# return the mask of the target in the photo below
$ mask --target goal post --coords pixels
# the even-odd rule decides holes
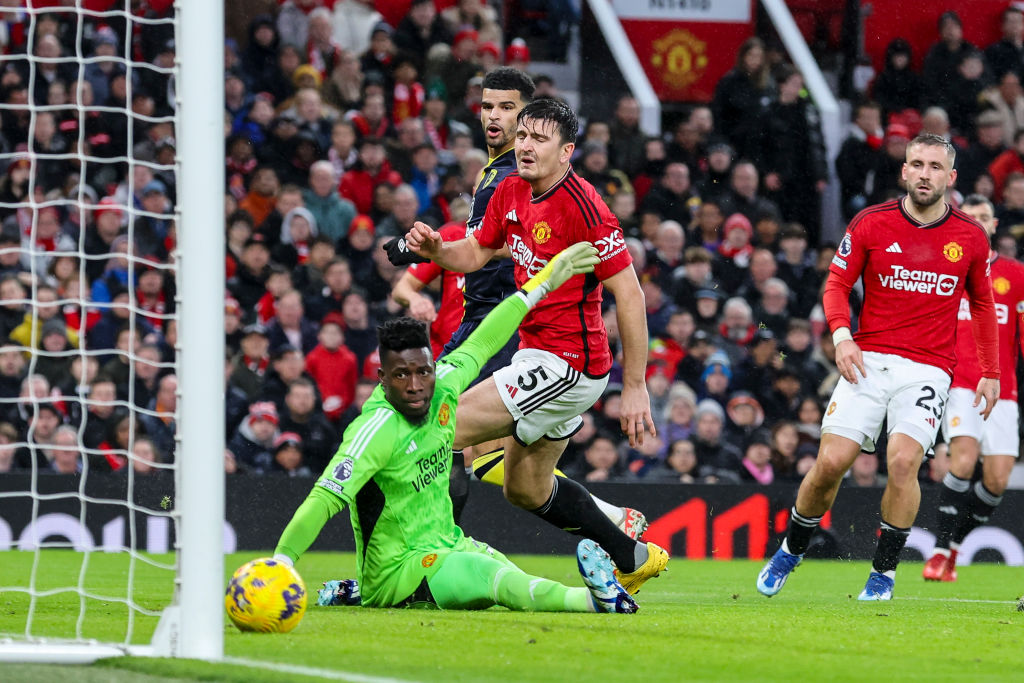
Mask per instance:
[[[222,530],[224,515],[224,307],[223,302],[225,253],[224,228],[224,33],[223,0],[179,0],[177,26],[179,75],[177,108],[181,133],[178,154],[180,174],[179,213],[179,295],[181,300],[179,438],[178,498],[174,506],[178,513],[179,587],[177,598],[181,638],[170,654],[189,658],[216,659],[223,657],[223,551]]]
[[[25,305],[28,339],[0,349],[25,355],[29,393],[19,398],[0,398],[0,410],[16,407],[28,415],[28,432],[13,444],[30,453],[31,471],[8,479],[31,482],[16,491],[0,480],[0,499],[20,517],[15,530],[0,516],[0,568],[7,553],[24,555],[25,578],[0,570],[0,595],[8,592],[23,614],[6,614],[8,628],[0,628],[0,671],[4,662],[84,663],[122,654],[220,660],[224,655],[224,303],[224,0],[175,0],[172,11],[166,1],[155,19],[130,0],[26,3],[19,7],[0,6],[0,19],[24,30],[27,39],[18,52],[0,53],[0,62],[26,64],[28,102],[0,102],[5,121],[16,115],[28,120],[27,141],[17,150],[0,149],[0,163],[29,167],[28,193],[14,201],[0,197],[0,208],[19,219],[20,248],[0,245],[0,252],[19,251],[19,258],[30,261],[28,294],[14,299],[0,291],[0,305]],[[39,361],[70,358],[86,362],[104,354],[117,357],[128,366],[128,400],[97,399],[83,380],[65,394],[38,394],[33,379]],[[176,312],[155,313],[157,320],[178,322],[173,362],[148,362],[135,339],[137,317],[144,315],[134,277],[149,268],[174,277]],[[81,293],[62,293],[55,305],[78,309],[78,323],[68,325],[82,344],[72,350],[50,351],[40,342],[46,331],[36,297],[47,274],[39,265],[43,258],[78,258]],[[135,403],[136,364],[140,363],[177,374],[176,407],[171,411]],[[136,419],[141,416],[173,422],[174,463],[147,461],[135,453]],[[126,75],[124,105],[82,102],[86,69],[102,61],[115,63]],[[84,436],[88,410],[110,406],[128,413],[127,445],[88,446]],[[86,216],[116,209],[124,218],[125,251],[96,254],[86,250]],[[87,264],[125,261],[127,299],[93,305],[88,296]],[[146,219],[173,221],[174,249],[163,264],[132,252],[139,226]],[[86,333],[88,312],[127,311],[128,347],[92,347]],[[102,552],[125,556],[125,598],[92,590],[90,556]],[[37,440],[34,417],[54,407],[78,412],[77,445]],[[137,126],[172,123],[176,148],[173,162],[136,158]],[[113,116],[127,128],[125,152],[103,155],[84,144],[89,117]],[[175,207],[154,211],[141,204],[135,170],[172,174],[177,189]],[[166,76],[167,116],[134,109],[133,78],[141,74]],[[33,100],[44,70],[56,65],[72,75],[77,97],[60,106]],[[77,123],[77,142],[62,151],[39,146],[38,119],[73,111],[64,121]],[[58,161],[81,173],[78,188],[55,196],[33,191],[40,167]],[[91,637],[83,625],[91,606],[104,601],[127,614],[123,634]],[[39,52],[33,38],[44,16],[58,12],[67,28],[64,53],[56,55]],[[138,61],[147,48],[139,38],[155,26],[174,36],[174,67]],[[41,215],[55,210],[77,217],[78,241],[43,240]],[[154,484],[141,484],[134,465],[141,460],[161,470],[174,469],[173,487],[157,510]],[[100,25],[121,28],[119,52],[100,59],[83,52]],[[127,170],[120,185],[107,198],[86,187],[87,172],[116,166]],[[43,475],[44,458],[76,450],[80,458],[79,475]],[[53,552],[81,567],[61,585],[45,573],[41,559]],[[143,594],[135,585],[137,565],[161,571],[159,599]],[[32,616],[45,601],[62,606],[58,625],[52,616],[44,623]],[[117,461],[122,474],[99,472],[89,461],[104,457]],[[141,615],[152,621],[160,618],[150,643],[134,622]],[[174,563],[151,560],[148,554],[164,552],[173,533]],[[112,516],[98,541],[85,523]],[[140,489],[150,491],[150,500],[141,505],[136,499]],[[108,493],[119,488],[126,495],[114,501]],[[135,529],[145,523],[145,546]],[[49,511],[63,505],[76,513]],[[172,343],[168,324],[163,343]]]

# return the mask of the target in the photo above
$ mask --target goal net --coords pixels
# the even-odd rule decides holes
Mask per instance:
[[[217,659],[223,655],[223,388],[223,31],[222,2],[207,0],[24,0],[0,5],[0,471],[0,661],[84,661],[126,653]]]

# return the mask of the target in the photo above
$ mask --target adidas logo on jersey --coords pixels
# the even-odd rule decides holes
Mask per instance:
[[[893,242],[886,250],[886,252],[891,253],[903,253],[901,248],[898,242]]]
[[[410,444],[406,451],[406,454],[410,454],[414,452],[417,448],[417,445],[414,440],[411,440]]]
[[[505,218],[510,221],[515,222],[519,222],[514,208],[507,213]]]
[[[518,388],[508,384],[506,384],[506,390],[511,398],[514,398],[518,391]]]

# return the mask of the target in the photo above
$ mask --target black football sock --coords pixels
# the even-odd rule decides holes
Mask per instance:
[[[814,532],[821,522],[822,516],[812,517],[805,516],[798,513],[794,504],[791,512],[787,534],[784,544],[786,552],[796,555],[801,555],[806,551]]]
[[[464,464],[464,455],[462,449],[455,449],[453,453],[453,460],[449,480],[449,492],[452,502],[454,522],[458,525],[469,496],[469,477]]]
[[[937,550],[948,550],[953,539],[954,533],[967,515],[968,499],[970,484],[969,479],[962,479],[947,471],[943,479],[937,516],[937,525],[935,546]]]
[[[609,554],[619,570],[625,573],[633,572],[636,568],[637,559],[635,551],[637,542],[629,538],[600,510],[587,490],[580,484],[572,479],[557,477],[553,477],[553,489],[550,497],[545,504],[531,512],[547,522],[568,532],[594,540]]]
[[[899,562],[899,556],[909,536],[910,528],[901,528],[888,524],[883,520],[881,524],[881,530],[872,565],[874,571],[881,573],[894,572]]]
[[[970,490],[966,514],[962,515],[952,539],[954,544],[959,546],[968,534],[976,528],[987,523],[994,510],[1002,502],[1002,496],[998,496],[989,491],[981,481],[977,481]]]

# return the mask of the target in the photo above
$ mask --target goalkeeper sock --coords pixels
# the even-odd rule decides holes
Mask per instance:
[[[531,512],[552,525],[574,534],[594,540],[608,552],[618,569],[627,574],[636,570],[636,550],[637,542],[627,536],[603,513],[587,490],[579,483],[567,478],[553,477],[553,484],[551,496],[545,504]]]
[[[962,520],[967,516],[969,490],[970,486],[969,480],[960,478],[948,471],[943,478],[939,504],[937,512],[937,527],[935,547],[937,551],[944,550],[948,553],[955,530],[962,524]]]
[[[452,503],[454,523],[459,524],[461,516],[469,497],[469,476],[464,465],[464,455],[462,449],[454,449],[449,481],[449,492]]]
[[[804,554],[815,531],[821,522],[822,516],[812,517],[801,515],[794,505],[792,509],[786,538],[783,543],[783,550],[794,555],[800,555]]]
[[[872,565],[874,571],[885,574],[890,578],[894,578],[896,568],[899,562],[899,555],[905,545],[910,533],[910,528],[901,528],[888,524],[883,520],[881,524],[881,530]]]
[[[977,481],[970,490],[966,514],[962,515],[952,540],[955,545],[959,546],[970,532],[979,526],[987,523],[994,510],[1002,501],[1002,496],[997,496],[987,489],[981,481]]]

